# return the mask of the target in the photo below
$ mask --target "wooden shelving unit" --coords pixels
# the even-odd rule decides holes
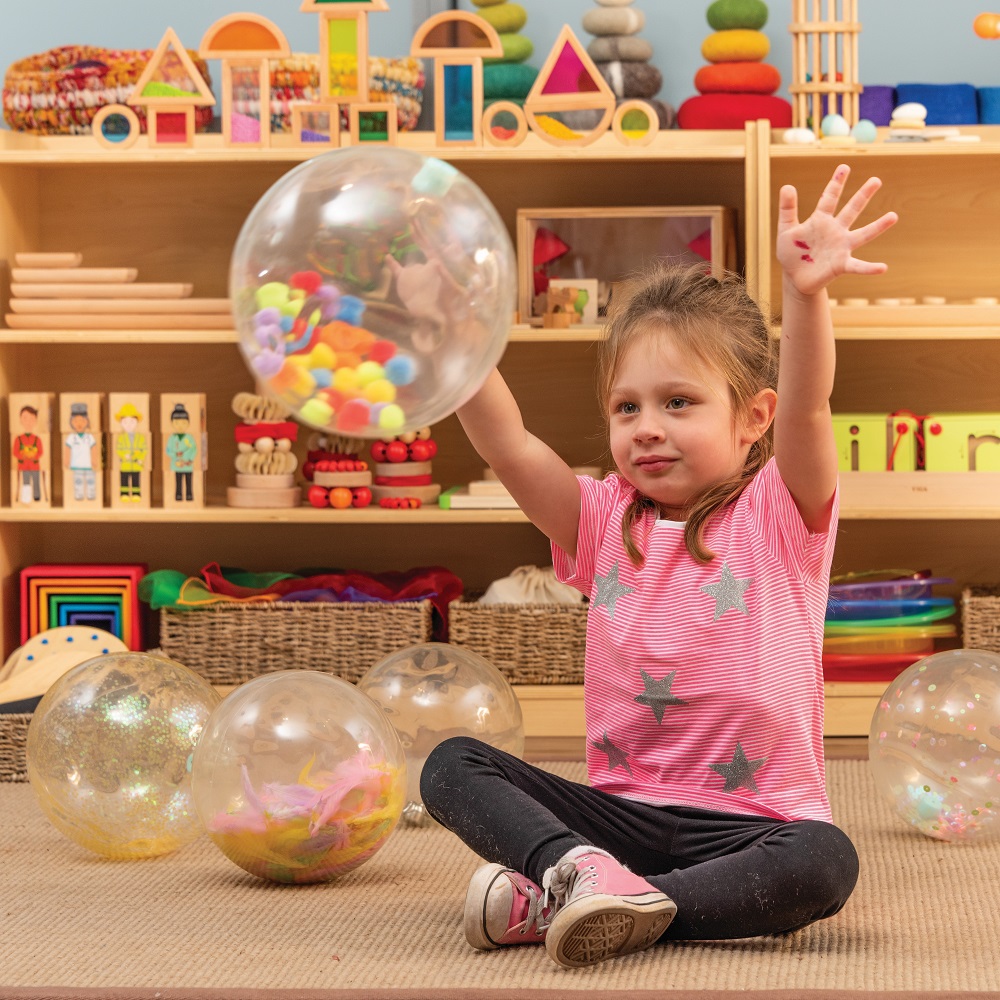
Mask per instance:
[[[163,509],[89,512],[12,510],[7,475],[0,478],[0,633],[5,654],[16,644],[16,578],[20,566],[41,561],[135,561],[194,572],[210,560],[259,570],[322,565],[352,566],[373,571],[434,563],[447,565],[475,592],[522,563],[548,563],[548,544],[519,511],[237,510],[220,505],[234,474],[231,396],[253,385],[232,331],[83,331],[67,329],[33,332],[0,329],[0,396],[13,391],[202,391],[208,395],[209,505],[196,515]],[[736,210],[739,260],[751,290],[764,304],[779,302],[780,282],[772,250],[777,187],[796,183],[803,206],[812,203],[838,160],[855,165],[855,180],[876,171],[886,183],[871,212],[896,208],[904,220],[877,245],[891,271],[873,282],[842,278],[833,295],[877,297],[938,295],[965,301],[994,291],[1000,189],[992,182],[1000,159],[1000,129],[981,129],[979,145],[885,144],[830,150],[777,145],[765,121],[740,132],[664,132],[646,147],[623,148],[609,135],[583,149],[559,151],[531,136],[518,149],[435,149],[432,135],[401,134],[400,145],[452,161],[487,193],[513,236],[518,208],[720,204]],[[80,250],[91,267],[127,262],[152,280],[193,282],[197,296],[226,296],[229,255],[244,218],[269,185],[312,154],[299,148],[228,150],[217,136],[199,136],[191,150],[150,150],[143,139],[128,151],[107,151],[88,137],[36,137],[0,131],[0,259],[11,262],[16,251]],[[997,409],[994,372],[1000,369],[1000,308],[958,308],[903,325],[884,309],[839,313],[836,409],[843,411]],[[979,479],[976,490],[921,498],[907,481],[886,480],[873,495],[844,486],[836,569],[910,565],[915,561],[962,583],[993,580],[1000,537],[1000,489]],[[527,423],[573,465],[602,464],[607,452],[592,388],[597,327],[557,331],[515,326],[501,368],[522,405]],[[523,692],[530,737],[582,736],[580,689],[534,688]],[[829,735],[862,735],[882,685],[827,685]],[[452,416],[436,426],[435,477],[449,485],[479,477],[481,464]],[[6,276],[0,282],[4,307],[9,290]]]

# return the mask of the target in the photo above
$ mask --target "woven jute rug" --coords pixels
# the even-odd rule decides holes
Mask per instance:
[[[133,863],[99,859],[61,837],[40,814],[29,785],[0,785],[0,1000],[208,1000],[424,1000],[500,1000],[573,1000],[585,991],[610,1000],[650,1000],[658,995],[713,1000],[734,992],[749,1000],[833,1000],[877,993],[888,1000],[932,996],[936,999],[1000,996],[1000,844],[948,845],[928,839],[906,827],[877,796],[865,760],[830,760],[827,774],[836,820],[857,844],[863,868],[858,888],[841,914],[785,937],[714,943],[666,945],[584,970],[562,970],[537,945],[480,954],[466,946],[460,918],[467,882],[480,860],[442,828],[401,828],[372,860],[335,884],[293,887],[264,883],[238,870],[205,838],[171,856]],[[550,769],[583,781],[582,763],[554,763]]]

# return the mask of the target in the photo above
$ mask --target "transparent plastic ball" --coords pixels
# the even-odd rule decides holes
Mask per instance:
[[[1000,654],[976,649],[957,649],[931,655],[907,668],[888,686],[873,715],[869,741],[870,761],[877,789],[905,822],[928,836],[945,841],[970,841],[995,837],[1000,830]]]
[[[253,875],[280,883],[327,882],[363,864],[384,845],[398,822],[403,807],[406,777],[405,755],[397,735],[378,708],[351,684],[331,675],[308,670],[290,670],[263,675],[244,684],[228,695],[212,714],[192,760],[194,805],[211,839],[232,862]]]
[[[239,233],[231,261],[230,294],[242,351],[257,383],[305,424],[328,432],[357,437],[389,437],[437,422],[473,396],[503,352],[516,305],[516,264],[509,234],[491,202],[469,178],[443,161],[398,148],[347,147],[311,158],[279,179],[260,199]]]
[[[190,764],[194,748],[220,696],[204,678],[176,661],[140,652],[118,652],[99,656],[70,669],[50,687],[33,713],[27,735],[27,767],[29,780],[43,812],[63,835],[97,854],[122,859],[164,855],[198,838],[202,829],[191,796]]]
[[[358,687],[381,708],[398,733],[406,754],[408,775],[404,820],[414,826],[430,822],[420,796],[420,777],[423,766],[431,751],[446,739],[456,736],[471,736],[518,757],[524,753],[524,734],[521,708],[513,688],[496,667],[474,651],[444,643],[428,643],[410,647],[391,654],[369,670],[358,683]]]

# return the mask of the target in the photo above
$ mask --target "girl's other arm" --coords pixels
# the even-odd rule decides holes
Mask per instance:
[[[850,229],[882,184],[877,178],[871,178],[858,190],[839,213],[835,214],[850,170],[846,165],[839,165],[827,185],[812,215],[801,224],[798,220],[796,188],[786,184],[779,192],[777,255],[783,271],[782,294],[782,330],[774,437],[775,457],[781,476],[795,501],[806,526],[812,531],[825,531],[828,525],[837,478],[837,460],[829,400],[833,389],[835,369],[834,333],[826,287],[841,274],[881,274],[888,265],[856,260],[852,252],[876,238],[897,221],[896,213],[886,213],[873,223],[855,230]]]
[[[475,449],[509,491],[526,515],[543,533],[571,556],[575,558],[580,512],[580,490],[578,481],[568,464],[547,445],[526,429],[517,403],[498,371],[494,369],[478,393],[457,411],[458,418]]]

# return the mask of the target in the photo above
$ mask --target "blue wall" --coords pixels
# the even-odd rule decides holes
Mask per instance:
[[[218,17],[239,10],[254,11],[272,19],[285,32],[295,51],[315,51],[317,44],[316,18],[297,12],[300,0],[174,0],[169,5],[141,0],[50,0],[42,5],[4,0],[5,16],[0,27],[0,67],[26,55],[67,44],[82,43],[124,48],[154,48],[166,27],[174,27],[187,47],[196,48],[205,29]],[[911,82],[966,82],[978,86],[1000,86],[1000,41],[980,40],[972,30],[973,18],[991,6],[988,0],[860,0],[861,20],[860,61],[862,81],[869,84]],[[635,6],[645,11],[647,26],[642,34],[655,47],[654,61],[665,77],[661,98],[675,105],[694,93],[692,79],[702,62],[699,45],[710,30],[704,17],[709,0],[636,0]],[[524,32],[535,42],[534,66],[540,65],[563,23],[569,23],[585,43],[591,38],[581,28],[582,15],[595,4],[590,0],[520,0],[530,15]],[[413,28],[413,4],[408,0],[390,0],[392,11],[370,16],[372,54],[391,56],[406,54]],[[787,83],[791,74],[790,0],[774,0],[766,30],[772,41],[770,61],[778,67]],[[469,0],[460,0],[463,9],[474,9]]]

